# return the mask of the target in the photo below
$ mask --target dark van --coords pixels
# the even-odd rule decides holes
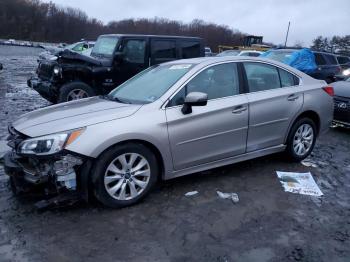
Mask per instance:
[[[37,71],[37,76],[33,77],[28,80],[28,86],[36,90],[43,97],[53,103],[59,103],[88,97],[98,95],[103,95],[108,93],[117,86],[148,67],[165,62],[173,60],[199,57],[203,57],[205,54],[203,42],[202,38],[190,37],[168,36],[144,35],[111,34],[109,35],[102,35],[98,38],[90,55],[88,56],[69,50],[65,50],[59,53],[56,60],[46,60],[40,61]]]

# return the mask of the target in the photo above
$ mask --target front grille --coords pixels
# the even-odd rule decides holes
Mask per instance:
[[[50,62],[46,60],[39,63],[37,71],[38,77],[42,79],[47,80],[51,79],[53,72],[53,68],[55,64],[55,63]]]

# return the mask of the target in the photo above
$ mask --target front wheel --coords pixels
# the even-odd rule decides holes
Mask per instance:
[[[127,144],[113,147],[105,152],[99,157],[95,166],[93,181],[95,195],[98,200],[105,205],[114,208],[128,206],[139,202],[151,189],[157,181],[159,170],[156,158],[150,149],[140,144]]]
[[[287,146],[286,151],[288,155],[292,160],[296,161],[300,161],[306,158],[312,151],[316,141],[316,128],[315,124],[311,119],[307,118],[302,118],[297,121],[292,127],[287,140]]]
[[[93,96],[95,96],[95,93],[93,89],[88,85],[82,82],[74,82],[63,85],[60,89],[58,99],[58,103],[66,102],[70,101],[77,100]]]

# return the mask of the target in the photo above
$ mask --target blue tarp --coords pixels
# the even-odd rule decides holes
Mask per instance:
[[[297,69],[307,74],[312,73],[317,69],[317,66],[315,62],[315,57],[311,50],[306,48],[299,50],[295,50],[295,51],[287,55],[281,60],[278,60]],[[283,52],[282,50],[272,50],[266,52],[261,55],[260,56],[260,57],[264,57],[274,59],[273,57],[275,53],[280,51]]]

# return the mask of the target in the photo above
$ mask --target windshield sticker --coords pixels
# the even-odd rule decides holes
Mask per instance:
[[[187,69],[191,67],[193,65],[189,64],[176,64],[178,65],[173,65],[168,69],[172,70],[176,70]]]

